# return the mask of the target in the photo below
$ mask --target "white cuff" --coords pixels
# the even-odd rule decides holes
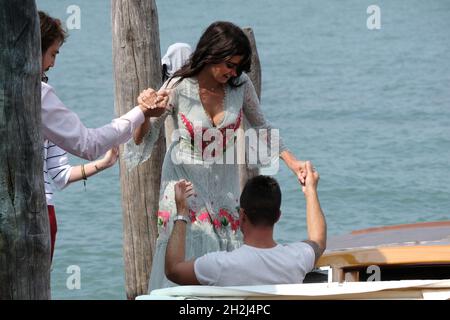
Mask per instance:
[[[132,131],[144,122],[145,118],[144,114],[140,108],[138,105],[124,115],[119,118],[125,119],[130,121],[132,125]]]

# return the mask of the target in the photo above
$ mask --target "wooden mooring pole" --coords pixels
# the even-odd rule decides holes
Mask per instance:
[[[50,299],[50,242],[49,223],[44,191],[41,122],[41,85],[40,81],[41,67],[41,50],[39,20],[34,0],[13,1],[9,0],[0,0],[0,299]]]
[[[112,0],[113,53],[113,59],[115,79],[115,106],[117,114],[122,115],[133,107],[140,92],[150,87],[157,88],[161,87],[160,44],[157,8],[154,0]],[[120,161],[120,169],[122,192],[123,220],[124,232],[124,251],[126,294],[128,299],[134,299],[137,295],[147,294],[148,288],[148,283],[156,241],[157,233],[156,214],[158,207],[159,192],[163,158],[165,153],[164,129],[154,148],[150,159],[129,172],[124,162]]]
[[[251,70],[248,75],[252,81],[259,99],[261,99],[261,66],[260,61],[257,50],[255,37],[253,31],[250,27],[243,28],[244,33],[245,33],[250,41],[250,44],[252,49]],[[239,166],[240,185],[242,190],[248,180],[253,177],[259,175],[259,169],[249,168],[247,164],[244,164]],[[241,122],[241,126],[240,128],[244,130],[249,129],[244,126],[244,122]],[[237,152],[245,153],[245,150],[242,148]],[[244,146],[244,143],[241,147],[245,147]]]

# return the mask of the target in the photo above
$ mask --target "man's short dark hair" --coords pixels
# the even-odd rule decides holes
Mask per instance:
[[[281,202],[281,191],[278,183],[274,178],[267,176],[259,175],[249,180],[246,184],[242,192],[240,199],[240,205],[253,225],[264,226],[273,226],[279,218]]]

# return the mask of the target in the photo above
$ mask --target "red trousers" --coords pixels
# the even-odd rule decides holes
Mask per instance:
[[[53,205],[48,205],[48,211],[50,227],[51,245],[51,261],[52,261],[54,250],[56,237],[57,229],[57,224],[55,212],[55,209]]]

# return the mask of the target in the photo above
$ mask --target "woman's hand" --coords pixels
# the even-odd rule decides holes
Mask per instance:
[[[108,168],[113,166],[117,161],[119,155],[119,151],[118,147],[116,147],[111,149],[107,152],[103,158],[95,163],[95,168],[99,171],[101,171]]]
[[[154,89],[150,88],[141,92],[137,100],[140,107],[146,117],[157,117],[161,116],[168,106],[169,96],[170,90],[161,90],[157,92]]]
[[[297,177],[300,183],[303,185],[305,184],[306,174],[307,173],[306,168],[306,161],[296,160],[292,161],[289,166],[290,168],[294,173]]]
[[[306,172],[306,163],[305,161],[297,160],[297,159],[290,151],[286,150],[280,154],[280,157],[284,160],[286,164],[293,172],[297,177],[300,183],[303,185],[305,184]]]

